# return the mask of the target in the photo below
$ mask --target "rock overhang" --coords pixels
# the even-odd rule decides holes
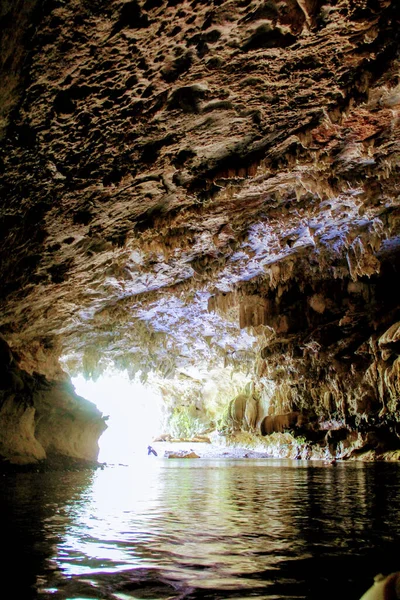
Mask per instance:
[[[350,353],[397,320],[397,301],[376,290],[388,290],[396,272],[399,221],[398,180],[399,133],[398,11],[394,2],[364,3],[363,8],[343,0],[335,3],[303,2],[280,3],[214,2],[212,6],[197,2],[168,2],[50,3],[30,44],[28,69],[3,142],[2,163],[3,294],[2,333],[16,351],[20,351],[26,369],[55,374],[59,355],[67,356],[72,368],[81,368],[91,375],[108,362],[136,371],[157,371],[167,377],[200,361],[210,365],[236,364],[237,368],[279,379],[282,350],[294,361],[285,373],[301,370],[295,347],[301,347],[301,357],[318,356],[322,364]],[[325,358],[312,344],[328,348]]]

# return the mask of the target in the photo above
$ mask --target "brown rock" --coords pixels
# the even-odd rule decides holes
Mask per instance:
[[[291,426],[290,414],[313,415],[312,431],[333,419],[347,424],[357,435],[384,424],[398,432],[400,354],[396,331],[400,319],[397,285],[400,264],[399,157],[398,9],[396,1],[375,2],[373,8],[341,0],[340,6],[310,2],[274,3],[218,2],[211,11],[205,2],[189,15],[180,4],[155,0],[106,3],[103,11],[88,2],[51,3],[39,8],[34,0],[5,3],[0,12],[2,33],[0,189],[1,333],[13,353],[0,349],[2,375],[0,437],[4,455],[36,460],[51,451],[92,458],[96,453],[96,438],[105,426],[102,417],[69,390],[63,370],[96,378],[106,365],[114,365],[146,379],[151,372],[166,381],[197,368],[201,375],[189,375],[194,396],[202,399],[207,372],[217,384],[226,368],[257,379],[263,432]],[[246,416],[246,401],[236,399],[229,407],[231,422],[240,429]],[[200,427],[211,424],[216,415],[199,401]],[[398,444],[396,432],[389,444]],[[233,384],[230,399],[238,394]]]

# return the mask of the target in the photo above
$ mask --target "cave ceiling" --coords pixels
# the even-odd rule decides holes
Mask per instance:
[[[389,326],[398,316],[398,284],[395,274],[399,259],[400,209],[399,159],[400,155],[399,8],[395,0],[192,1],[28,0],[4,4],[0,13],[2,32],[0,152],[2,293],[1,332],[28,369],[50,373],[60,355],[70,370],[82,370],[91,376],[110,363],[133,372],[157,370],[166,377],[204,363],[204,368],[234,364],[250,373],[261,350],[264,357],[290,342],[309,348],[335,342],[335,351],[349,347],[345,339],[361,345],[378,323]]]

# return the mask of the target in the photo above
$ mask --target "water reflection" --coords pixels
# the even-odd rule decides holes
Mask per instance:
[[[58,544],[63,540],[70,517],[69,513],[75,501],[83,501],[92,483],[93,473],[87,471],[74,473],[56,473],[51,475],[44,473],[28,473],[13,475],[2,475],[0,481],[0,526],[4,543],[2,555],[2,590],[12,590],[12,597],[27,600],[36,597],[35,587],[38,575],[52,569],[58,569],[57,565],[48,562],[50,556],[56,555]]]
[[[21,475],[7,480],[8,486],[0,490],[2,514],[11,515],[7,528],[13,562],[17,556],[29,562],[29,576],[17,583],[24,591],[18,598],[35,598],[34,592],[26,590],[37,580],[37,598],[99,598],[103,599],[152,598],[308,598],[359,598],[375,574],[399,569],[400,497],[400,471],[396,464],[341,464],[326,466],[320,463],[262,460],[149,460],[138,467],[112,467],[92,473]]]

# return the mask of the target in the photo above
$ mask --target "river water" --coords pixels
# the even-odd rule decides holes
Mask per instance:
[[[11,590],[1,598],[19,600],[79,599],[118,600],[143,599],[161,600],[224,599],[358,599],[371,584],[375,574],[400,570],[400,465],[385,463],[340,463],[328,466],[321,462],[262,459],[163,459],[147,456],[136,466],[109,466],[97,471],[61,472],[5,475],[1,477],[0,502],[2,541],[2,590]]]

